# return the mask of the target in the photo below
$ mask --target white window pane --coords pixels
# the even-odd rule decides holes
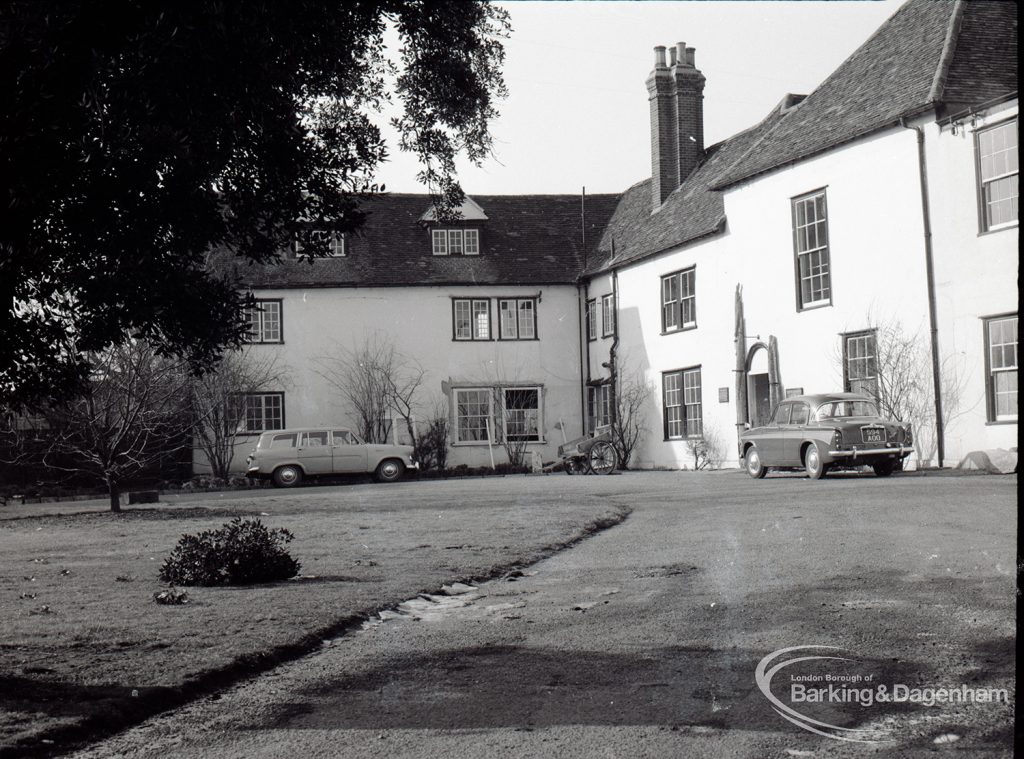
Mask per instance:
[[[446,230],[432,230],[432,237],[433,255],[448,255],[447,238],[447,234]]]
[[[479,255],[479,235],[478,230],[464,230],[464,253],[467,255]]]
[[[533,339],[535,336],[535,315],[534,302],[530,300],[519,301],[518,328],[520,339]]]

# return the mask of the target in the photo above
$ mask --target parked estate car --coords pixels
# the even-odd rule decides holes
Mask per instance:
[[[372,473],[377,481],[392,482],[401,478],[407,469],[419,469],[412,446],[365,443],[349,430],[336,428],[277,429],[262,433],[256,447],[247,459],[246,477],[261,479],[271,479],[274,485],[280,487],[294,487],[304,479],[327,475],[365,473]]]
[[[767,425],[746,430],[740,434],[740,453],[749,476],[760,479],[771,469],[804,469],[811,479],[820,479],[831,469],[851,468],[870,465],[877,476],[886,477],[902,467],[903,460],[914,450],[910,424],[885,419],[880,416],[875,400],[866,395],[851,393],[836,393],[797,396],[778,403]]]

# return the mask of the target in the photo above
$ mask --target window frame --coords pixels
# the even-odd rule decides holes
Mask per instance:
[[[475,227],[435,227],[430,229],[431,235],[431,255],[437,257],[446,256],[480,256],[480,230]]]
[[[493,340],[493,322],[491,310],[491,298],[461,297],[452,297],[452,340],[456,342],[487,342]],[[470,337],[459,336],[458,321],[458,303],[469,303]],[[487,322],[487,335],[482,337],[477,335],[478,328],[476,304],[486,304]]]
[[[283,344],[283,299],[278,298],[270,299],[254,299],[256,306],[245,306],[246,320],[251,327],[246,339],[246,344]],[[276,303],[277,309],[277,339],[266,339],[266,312],[265,307]],[[253,322],[251,315],[254,311],[258,315],[256,333],[257,339],[251,339]]]
[[[498,322],[498,341],[525,341],[538,340],[537,297],[514,297],[496,297],[497,302]],[[505,321],[503,317],[503,307],[505,303],[515,303],[514,316],[514,334],[506,335]],[[532,335],[522,337],[521,305],[529,302],[531,315],[529,322]]]
[[[1012,125],[1016,127],[1017,146],[1019,155],[1019,123],[1018,116],[1014,116],[979,128],[974,131],[974,141],[976,188],[978,211],[979,234],[988,234],[1014,228],[1019,226],[1019,216],[1013,220],[993,225],[989,223],[988,204],[986,200],[985,190],[987,186],[1002,179],[1007,179],[1014,176],[1018,176],[1018,205],[1019,203],[1019,157],[1017,170],[986,180],[983,175],[983,158],[981,147],[982,135]]]
[[[452,441],[454,445],[485,445],[497,443],[495,432],[494,417],[494,398],[493,387],[468,386],[452,388],[452,408],[453,422],[452,426],[453,436]],[[471,393],[484,393],[487,400],[487,413],[481,417],[475,414],[473,418],[481,418],[485,420],[484,430],[488,436],[482,439],[461,439],[461,432],[459,408],[460,406],[459,397],[461,393]]]
[[[613,336],[615,331],[616,322],[615,293],[609,293],[601,296],[602,324],[602,338]]]
[[[331,252],[327,255],[319,258],[338,258],[347,257],[347,240],[345,234],[336,230],[322,227],[310,227],[294,237],[290,246],[290,250],[293,258],[301,258],[306,247],[306,242],[302,239],[303,235],[307,238],[311,238],[315,235],[330,234],[331,238],[329,245]]]
[[[866,394],[877,403],[879,398],[878,348],[876,328],[842,334],[843,386],[845,392],[853,392]],[[850,341],[861,341],[869,339],[870,352],[851,358]],[[864,376],[852,377],[851,366],[852,361],[867,361],[869,373]],[[871,386],[870,392],[859,388],[853,389],[853,381],[869,382]]]
[[[511,385],[500,387],[502,420],[501,433],[502,439],[511,441],[529,443],[545,443],[543,412],[543,385]],[[510,437],[508,431],[509,417],[508,392],[536,391],[536,429],[535,436],[526,435],[524,439],[517,434],[515,438]],[[510,409],[517,411],[529,409]]]
[[[597,298],[586,299],[585,310],[586,334],[588,342],[596,341],[598,337],[597,332]]]
[[[258,391],[238,394],[241,401],[240,408],[240,417],[237,425],[242,428],[238,431],[238,435],[260,434],[271,431],[286,429],[285,404],[285,393],[281,391]],[[280,426],[267,427],[267,410],[266,399],[271,397],[279,399],[280,419]],[[256,398],[262,399],[260,405],[261,425],[259,429],[250,428],[249,422],[250,416],[250,402]]]
[[[703,434],[703,392],[702,365],[662,372],[662,400],[663,434],[665,441],[682,441],[700,438]],[[668,384],[670,378],[677,379],[678,385],[670,391],[678,394],[678,403],[670,404],[668,394],[670,390]],[[690,408],[697,408],[695,429],[691,428]],[[696,391],[696,402],[687,402],[687,392]],[[670,419],[669,408],[678,409],[678,419]],[[681,429],[681,434],[674,434],[669,431],[677,424]],[[687,377],[696,377],[696,384],[687,385]]]
[[[1013,343],[1017,362],[1011,370],[1005,367],[993,368],[992,355],[991,328],[993,323],[1018,319],[1016,311],[992,316],[982,317],[986,399],[986,419],[988,424],[1017,424],[1019,420],[1019,415],[999,415],[997,402],[998,396],[995,379],[998,372],[1013,372],[1017,374],[1019,383],[1019,331],[1017,343]],[[1012,343],[999,343],[1001,347]]]
[[[598,428],[607,426],[611,424],[611,382],[606,382],[598,384],[591,384],[587,386],[587,433],[594,433]]]
[[[661,276],[661,303],[662,334],[668,334],[697,329],[696,308],[696,296],[695,265]],[[684,301],[691,304],[692,321],[683,321]],[[666,299],[666,285],[674,282],[675,296],[671,301]],[[673,305],[674,324],[670,325],[667,318],[667,308]],[[690,294],[684,296],[683,291],[684,280],[690,282]]]
[[[791,218],[794,258],[795,292],[797,312],[799,312],[833,305],[833,293],[831,257],[831,243],[828,223],[829,215],[827,195],[827,188],[823,187],[791,198]],[[821,198],[823,215],[821,219],[816,218],[814,224],[822,221],[824,228],[825,243],[816,247],[801,251],[800,232],[812,225],[806,223],[802,226],[798,224],[798,207],[812,200],[812,207],[817,208],[814,202],[819,197]],[[803,283],[805,279],[813,281],[815,277],[823,277],[827,287],[827,297],[804,302]],[[816,253],[824,263],[819,263],[817,268],[824,268],[824,273],[816,275],[811,274],[806,277],[802,275],[801,263],[802,257],[807,257],[809,269],[811,257]]]

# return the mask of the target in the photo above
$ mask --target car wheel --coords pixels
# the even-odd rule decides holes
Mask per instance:
[[[822,461],[817,444],[812,442],[805,448],[804,461],[805,469],[807,474],[810,479],[820,479],[825,476],[828,468]]]
[[[767,473],[767,468],[762,465],[759,454],[756,448],[752,446],[747,451],[745,455],[745,465],[747,472],[752,478],[757,479],[764,478]]]
[[[876,463],[873,466],[874,473],[879,477],[888,477],[896,470],[896,462],[889,460]]]
[[[588,457],[588,461],[591,471],[596,474],[609,474],[615,469],[617,462],[615,450],[611,443],[602,441],[595,444],[590,450]]]
[[[272,479],[275,486],[283,488],[294,487],[300,484],[303,478],[303,472],[298,466],[292,465],[287,465],[278,468],[274,471]]]
[[[405,467],[401,461],[396,459],[386,459],[379,464],[375,473],[375,477],[378,482],[394,482],[400,479],[404,473]]]

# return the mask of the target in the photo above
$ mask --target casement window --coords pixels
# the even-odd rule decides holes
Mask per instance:
[[[844,389],[846,392],[863,393],[873,398],[878,399],[877,349],[876,332],[873,330],[848,334],[843,336]]]
[[[542,442],[542,386],[524,387],[458,388],[453,390],[455,415],[454,431],[456,443],[500,442],[503,436],[509,441]],[[496,416],[501,421],[495,425]]]
[[[479,229],[433,229],[431,233],[432,247],[432,254],[436,256],[459,255],[479,255],[480,250],[479,241]]]
[[[597,340],[597,303],[596,299],[588,299],[585,305],[585,317],[587,340],[592,341]]]
[[[1018,221],[1019,178],[1018,149],[1018,123],[1016,119],[976,132],[981,225],[983,231],[992,231],[1016,225]]]
[[[798,310],[831,304],[831,282],[826,201],[825,190],[792,199],[792,216],[797,285],[797,300]]]
[[[489,340],[491,335],[490,324],[490,299],[453,299],[453,329],[454,339],[458,341]]]
[[[702,436],[702,408],[700,367],[663,373],[663,394],[664,433],[667,440],[698,437]]]
[[[312,228],[296,236],[293,241],[290,252],[292,256],[297,258],[304,255],[309,242],[315,243],[319,246],[327,245],[326,257],[346,257],[345,240],[344,234],[333,230],[316,228]]]
[[[488,388],[481,389],[454,389],[456,415],[455,424],[456,442],[487,442],[490,438],[492,411],[491,405],[492,397],[492,391]]]
[[[984,323],[985,334],[988,416],[990,422],[1018,421],[1018,315],[1011,315],[986,319]]]
[[[662,332],[671,332],[696,327],[695,271],[694,267],[661,277],[662,317]]]
[[[541,408],[540,399],[542,390],[538,387],[516,387],[502,389],[502,398],[504,410],[504,436],[508,440],[536,442],[541,440]]]
[[[524,299],[498,299],[499,323],[499,340],[531,340],[536,339],[536,298],[528,298]]]
[[[599,385],[592,385],[587,387],[587,416],[588,432],[594,433],[597,428],[611,424],[611,410],[612,388],[611,383]]]
[[[251,343],[283,343],[282,320],[282,300],[257,300],[253,306],[246,307],[245,316],[248,326],[247,341]]]
[[[284,392],[273,392],[271,393],[249,393],[242,396],[242,416],[245,432],[259,432],[284,428]]]
[[[607,337],[613,335],[615,328],[615,301],[614,294],[603,295],[601,300],[602,314],[602,336]]]

